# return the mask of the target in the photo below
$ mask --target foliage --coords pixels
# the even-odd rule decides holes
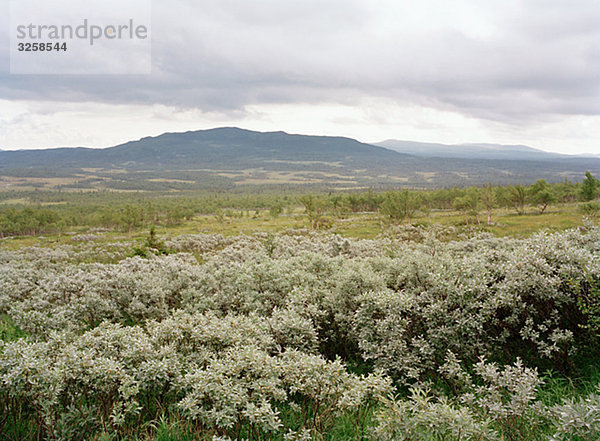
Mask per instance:
[[[600,278],[589,275],[583,280],[571,282],[572,288],[576,295],[577,305],[585,320],[581,325],[584,329],[588,330],[591,338],[589,343],[596,343],[600,338]]]
[[[445,397],[438,398],[431,396],[430,392],[424,389],[413,388],[408,399],[404,400],[388,400],[383,408],[377,416],[377,425],[373,431],[374,439],[381,441],[411,441],[415,440],[432,441],[494,441],[500,439],[491,427],[490,421],[478,418],[469,408],[455,404]]]
[[[478,216],[480,204],[480,194],[476,189],[472,188],[466,191],[466,193],[464,196],[456,198],[453,203],[455,209],[461,212],[465,215],[465,222],[467,226],[468,224],[469,215],[474,217],[479,225],[479,220]]]
[[[57,234],[68,232],[75,227],[99,228],[130,232],[150,229],[153,225],[174,227],[201,216],[211,216],[224,226],[233,220],[254,211],[254,218],[260,218],[261,213],[267,213],[274,222],[285,212],[292,213],[302,207],[312,229],[330,228],[333,217],[342,219],[349,213],[380,212],[384,219],[396,224],[419,215],[426,216],[433,212],[456,209],[462,212],[467,223],[470,217],[479,222],[478,214],[481,208],[486,210],[489,225],[497,207],[512,207],[522,214],[530,203],[544,213],[549,205],[556,203],[571,203],[589,187],[597,188],[592,175],[582,183],[574,184],[568,181],[552,184],[540,179],[532,185],[468,187],[426,190],[383,188],[378,190],[354,191],[350,192],[323,187],[306,188],[296,187],[290,190],[274,187],[257,192],[241,186],[238,191],[220,192],[191,192],[143,191],[129,192],[91,191],[86,193],[62,191],[20,191],[0,192],[0,238],[22,235]]]
[[[421,205],[421,196],[413,192],[406,190],[400,191],[391,191],[386,193],[380,209],[382,214],[395,222],[399,222],[408,219],[412,218],[417,210]]]
[[[586,412],[595,409],[595,395],[582,399],[560,395],[561,402],[542,404],[537,393],[545,386],[536,371],[552,369],[568,376],[576,373],[575,357],[597,358],[598,316],[598,281],[600,277],[600,228],[588,224],[585,228],[518,239],[479,234],[457,239],[456,228],[396,226],[377,239],[356,239],[304,230],[227,237],[214,234],[192,234],[161,238],[151,232],[145,238],[146,258],[130,257],[137,242],[102,242],[97,231],[73,244],[0,251],[0,436],[4,439],[153,439],[178,430],[181,439],[330,439],[342,420],[354,439],[475,439],[536,440],[551,435],[564,440],[583,436]],[[554,428],[553,417],[564,422]]]
[[[541,383],[536,371],[523,366],[519,359],[515,364],[500,370],[496,364],[487,362],[483,358],[474,366],[473,375],[465,371],[460,362],[450,351],[446,363],[439,368],[454,389],[454,397],[449,397],[442,393],[437,395],[421,386],[411,388],[411,394],[408,400],[387,400],[377,418],[378,424],[374,431],[377,440],[413,440],[417,439],[434,440],[532,440],[539,431],[539,425],[547,422],[546,411],[542,406],[535,402],[535,394]]]
[[[590,218],[597,218],[600,214],[600,202],[586,202],[588,203],[583,203],[579,205],[579,211],[586,216]]]
[[[530,198],[533,203],[539,207],[540,212],[542,215],[549,205],[555,203],[557,200],[553,187],[548,184],[545,180],[539,180],[529,188]]]
[[[521,215],[524,213],[527,200],[527,193],[525,188],[520,184],[518,184],[513,186],[509,187],[508,194],[508,199],[512,207],[516,210],[517,214]]]
[[[487,225],[491,224],[493,211],[497,204],[497,199],[496,192],[494,186],[489,182],[483,189],[481,196],[481,202],[487,214]]]
[[[596,178],[588,171],[585,174],[585,178],[582,183],[580,190],[580,196],[583,201],[590,201],[596,198],[600,193],[600,181]]]
[[[575,399],[566,399],[561,404],[554,406],[551,410],[552,415],[555,419],[557,432],[550,439],[553,441],[571,440],[576,441],[590,441],[599,439],[600,435],[600,395],[593,393],[586,397]]]
[[[304,207],[306,213],[308,217],[310,223],[311,229],[318,229],[325,221],[322,216],[327,206],[327,201],[324,199],[311,194],[302,196],[298,199]]]

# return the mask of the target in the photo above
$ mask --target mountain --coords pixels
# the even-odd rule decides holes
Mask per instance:
[[[572,156],[551,153],[523,145],[507,145],[480,143],[458,144],[451,145],[435,143],[426,143],[410,141],[394,140],[388,140],[374,144],[402,153],[423,157],[453,158],[474,159],[509,160],[543,160],[566,159]]]
[[[42,166],[79,167],[125,168],[135,170],[155,170],[190,168],[199,168],[242,169],[258,166],[270,168],[276,163],[324,162],[329,163],[340,162],[349,166],[383,166],[391,161],[400,161],[408,155],[400,155],[385,148],[362,143],[350,138],[318,136],[292,135],[282,132],[258,132],[228,127],[180,133],[167,133],[154,137],[148,137],[105,149],[75,148],[62,148],[38,150],[24,150],[2,153],[0,168],[33,168]]]
[[[0,188],[21,189],[41,188],[143,190],[217,189],[232,188],[241,185],[316,185],[347,188],[385,186],[432,187],[481,184],[491,181],[500,184],[532,182],[541,178],[553,181],[568,179],[580,180],[586,170],[600,176],[600,159],[578,158],[549,154],[523,146],[499,146],[484,144],[453,146],[396,141],[389,141],[377,146],[342,137],[297,135],[283,132],[259,132],[230,127],[179,133],[167,133],[154,137],[148,137],[103,149],[79,148],[59,148],[40,150],[0,151]],[[392,145],[404,149],[401,153],[391,149]]]

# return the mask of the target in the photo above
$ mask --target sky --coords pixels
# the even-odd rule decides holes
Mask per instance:
[[[234,126],[255,130],[352,137],[367,142],[395,139],[453,144],[478,142],[527,145],[552,152],[600,154],[600,3],[596,0],[419,0],[153,0],[151,6],[151,68],[149,74],[11,75],[9,0],[0,1],[0,150],[75,146],[104,147],[161,133]],[[66,9],[72,0],[55,0],[53,4]]]

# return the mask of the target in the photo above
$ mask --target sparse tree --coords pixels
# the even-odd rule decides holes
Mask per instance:
[[[339,194],[335,194],[330,197],[330,199],[331,205],[334,212],[338,215],[339,215],[343,214],[345,210],[343,197]]]
[[[595,199],[600,192],[600,181],[593,176],[589,171],[586,171],[585,176],[586,176],[582,183],[580,190],[580,196],[583,201],[591,201]]]
[[[566,178],[562,183],[556,184],[554,186],[555,191],[558,201],[564,203],[577,201],[577,189],[575,185]]]
[[[486,211],[487,215],[487,224],[490,225],[491,223],[493,211],[497,204],[495,190],[494,186],[489,182],[483,189],[481,193],[480,198],[482,204]]]
[[[310,194],[300,197],[300,201],[304,207],[312,229],[318,229],[320,224],[323,222],[321,218],[325,210],[326,206],[325,202],[321,199]]]
[[[581,213],[585,216],[594,219],[598,218],[600,214],[600,203],[598,202],[588,202],[581,204],[578,208]]]
[[[524,214],[525,210],[525,206],[527,199],[527,193],[525,188],[520,184],[518,184],[513,186],[509,187],[509,200],[511,205],[516,211],[518,215]]]
[[[270,216],[274,219],[278,218],[279,216],[283,211],[283,206],[278,202],[270,206],[269,212]]]
[[[456,198],[453,203],[453,207],[457,210],[463,213],[465,217],[465,222],[467,226],[469,223],[469,216],[475,217],[477,223],[480,223],[478,215],[479,213],[479,203],[480,197],[477,188],[469,188],[464,196]]]
[[[544,180],[540,179],[528,189],[530,193],[532,202],[540,208],[540,214],[543,214],[547,207],[551,204],[555,203],[557,199],[554,191],[553,187]]]
[[[419,196],[413,192],[406,190],[400,191],[391,191],[386,193],[380,210],[383,215],[390,218],[393,222],[401,222],[405,219],[411,219],[420,206],[421,202]]]

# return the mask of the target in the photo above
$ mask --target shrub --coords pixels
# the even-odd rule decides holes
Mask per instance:
[[[481,419],[467,407],[454,404],[444,397],[438,398],[431,396],[428,390],[417,388],[412,388],[410,397],[405,400],[397,400],[389,399],[376,417],[377,424],[373,431],[373,438],[379,441],[411,441],[415,440],[432,441],[493,441],[502,439],[491,427],[491,421]]]
[[[552,415],[555,420],[556,433],[551,437],[551,441],[564,441],[568,440],[579,441],[590,441],[600,439],[600,395],[592,393],[588,396],[583,398],[565,400],[560,404],[555,406],[551,409]]]

